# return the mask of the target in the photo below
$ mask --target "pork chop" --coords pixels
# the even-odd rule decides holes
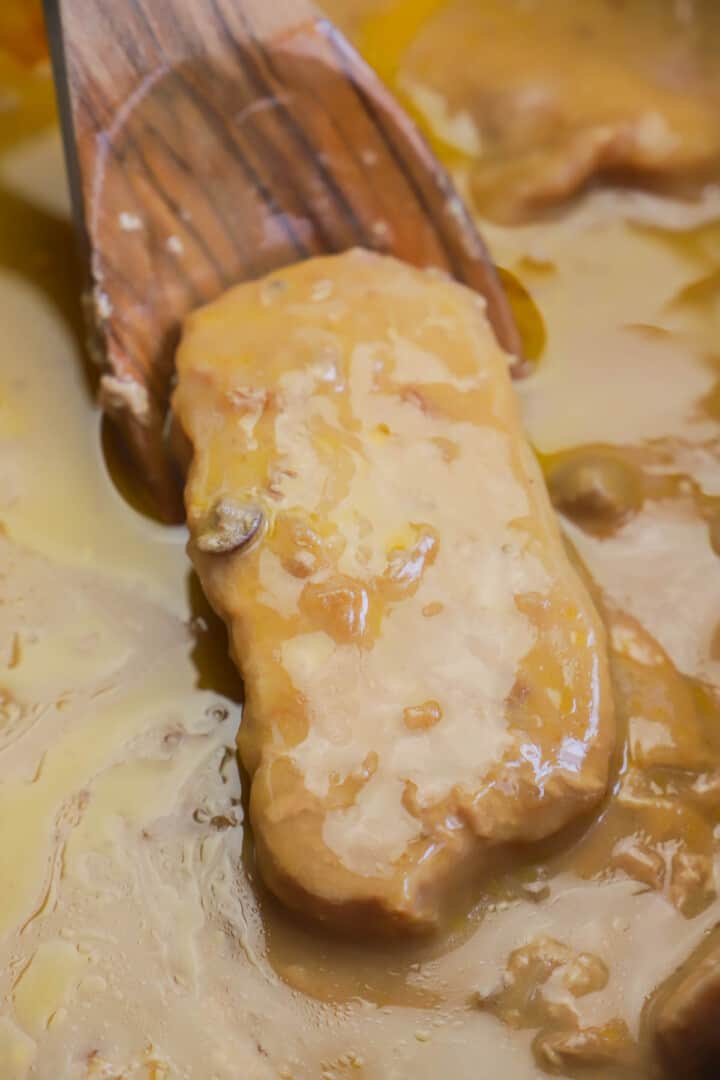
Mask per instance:
[[[267,885],[290,906],[342,927],[417,930],[435,927],[449,911],[460,882],[481,880],[495,853],[548,836],[597,803],[606,790],[614,727],[603,627],[585,588],[569,563],[538,466],[524,437],[505,356],[495,341],[479,297],[463,287],[383,256],[356,251],[299,264],[233,290],[188,318],[179,351],[174,411],[193,449],[185,493],[191,556],[204,590],[228,626],[233,656],[244,678],[247,705],[239,736],[240,758],[252,778],[250,813],[259,865]]]

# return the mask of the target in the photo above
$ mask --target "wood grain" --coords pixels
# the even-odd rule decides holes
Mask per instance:
[[[165,436],[174,349],[183,315],[230,285],[312,255],[366,246],[422,266],[438,266],[483,294],[498,337],[510,352],[521,355],[511,311],[485,248],[448,177],[398,103],[334,26],[301,0],[45,0],[74,208],[87,257],[89,313],[96,354],[105,371],[101,381],[101,404],[117,422],[164,516],[181,517],[178,476]]]

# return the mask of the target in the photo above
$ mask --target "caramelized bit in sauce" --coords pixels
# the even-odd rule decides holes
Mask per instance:
[[[452,901],[458,880],[482,873],[492,855],[514,842],[538,840],[590,809],[605,792],[614,734],[603,628],[583,587],[566,559],[537,467],[522,436],[505,357],[497,348],[477,297],[463,289],[382,257],[355,252],[290,268],[281,275],[286,288],[269,302],[271,280],[239,287],[188,320],[179,353],[174,410],[194,448],[186,495],[193,558],[207,595],[230,628],[233,653],[246,679],[247,709],[238,745],[252,778],[251,813],[261,870],[272,889],[293,907],[347,927],[422,929],[438,925]],[[265,539],[221,563],[208,556],[205,507],[264,503],[270,483],[275,489]],[[237,397],[268,402],[250,425],[239,424],[231,401]],[[348,785],[371,753],[374,767]],[[443,439],[456,447],[452,458],[443,452]],[[519,679],[526,691],[509,699]]]
[[[637,1059],[636,1046],[624,1021],[615,1018],[598,1027],[583,1027],[576,999],[604,990],[609,978],[608,968],[600,958],[590,953],[578,953],[558,940],[541,936],[515,950],[510,956],[499,987],[488,993],[478,993],[470,1000],[478,1009],[490,1011],[509,1027],[538,1029],[532,1047],[538,1064],[549,1071],[564,1071],[569,1068],[633,1063]]]
[[[196,541],[199,550],[206,553],[228,553],[243,547],[254,537],[261,525],[263,516],[261,508],[254,504],[241,504],[229,498],[222,498],[217,500],[206,515],[198,521],[193,522]]]
[[[601,535],[606,534],[622,524],[641,507],[644,497],[642,473],[618,452],[597,452],[578,451],[560,457],[559,461],[551,466],[547,475],[548,488],[554,506],[589,531]]]
[[[564,1075],[577,1075],[576,1069],[582,1074],[592,1069],[613,1069],[616,1075],[631,1075],[636,1072],[639,1059],[636,1045],[626,1024],[619,1019],[612,1019],[604,1024],[568,1030],[554,1031],[536,1036],[533,1042],[533,1050],[539,1065],[547,1071]]]
[[[440,721],[442,717],[442,709],[438,702],[431,700],[417,706],[409,706],[403,710],[403,719],[406,727],[410,730],[426,730],[432,727]]]

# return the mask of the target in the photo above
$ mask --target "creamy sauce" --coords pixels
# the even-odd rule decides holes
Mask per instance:
[[[6,532],[1,559],[0,871],[0,1075],[7,1078],[174,1077],[394,1078],[477,1077],[479,1060],[488,1075],[532,1080],[560,1052],[559,1074],[573,1075],[572,1057],[551,1040],[559,1000],[567,1028],[611,1028],[618,1060],[584,1072],[604,1079],[650,1075],[641,1017],[647,998],[717,926],[718,719],[720,562],[712,546],[713,506],[704,499],[719,495],[717,353],[720,200],[711,192],[693,206],[638,193],[595,192],[549,222],[511,229],[483,226],[496,258],[528,288],[545,321],[546,343],[536,374],[518,386],[527,430],[549,473],[559,454],[585,446],[618,448],[641,472],[643,498],[601,536],[567,518],[564,524],[600,589],[596,596],[610,627],[624,739],[611,798],[594,819],[500,873],[478,903],[441,941],[392,947],[326,939],[283,914],[257,883],[243,825],[242,787],[233,752],[240,712],[238,684],[224,656],[225,640],[189,577],[183,530],[167,531],[130,508],[114,487],[101,454],[100,426],[80,356],[78,307],[59,143],[55,134],[37,133],[51,113],[47,80],[4,63],[3,75],[22,102],[0,113],[0,301],[3,317],[0,374],[0,514]],[[536,993],[532,1010],[501,988],[528,955]],[[431,89],[451,88],[452,72],[438,63]],[[406,35],[387,36],[402,52],[416,33],[409,20]]]

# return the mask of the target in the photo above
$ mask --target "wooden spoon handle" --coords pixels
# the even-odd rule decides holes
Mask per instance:
[[[519,342],[510,309],[485,248],[447,176],[397,102],[339,32],[305,0],[46,0],[75,212],[88,248],[95,326],[107,370],[102,382],[104,407],[118,420],[165,514],[178,514],[177,490],[163,436],[177,330],[183,315],[231,284],[313,255],[364,245],[422,266],[437,266],[484,294],[497,335],[507,350],[519,356]]]

